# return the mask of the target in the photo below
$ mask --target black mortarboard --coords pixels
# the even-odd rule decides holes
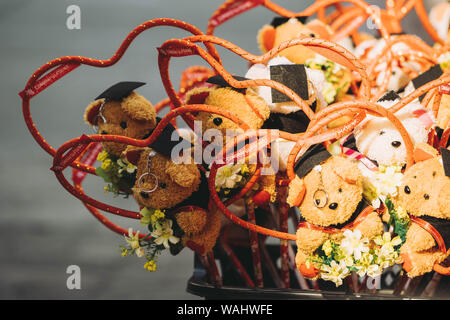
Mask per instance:
[[[239,92],[244,93],[246,90],[246,88],[236,88],[232,86],[227,82],[225,80],[221,75],[216,75],[210,78],[205,82],[217,85],[221,87],[229,87]],[[251,80],[245,77],[237,76],[234,75],[232,76],[235,80],[240,81]]]
[[[310,120],[302,110],[286,114],[280,113],[271,113],[270,117],[263,123],[262,129],[276,129],[295,134],[298,133],[305,132],[310,122]],[[311,110],[315,111],[317,103],[315,101],[311,106]]]
[[[391,90],[382,96],[378,101],[378,102],[387,101],[394,101],[402,98],[395,92]]]
[[[415,89],[416,89],[430,82],[439,78],[443,73],[443,72],[439,64],[437,64],[418,76],[412,80]],[[423,95],[419,97],[419,100],[422,101],[425,95],[424,93]]]
[[[278,82],[286,86],[292,90],[304,100],[308,100],[309,98],[307,76],[305,66],[301,64],[293,64],[291,65],[282,65],[270,66],[270,79]],[[287,102],[293,101],[284,94],[273,88],[272,89],[272,103]]]
[[[124,98],[128,96],[132,91],[146,84],[143,82],[131,82],[127,81],[125,82],[120,82],[114,85],[107,89],[96,98],[96,100],[101,99],[103,98],[107,100],[120,101]]]
[[[325,147],[321,144],[316,144],[318,145],[311,146],[300,158],[295,167],[295,170],[298,177],[302,178],[308,174],[316,165],[318,165],[332,156]]]
[[[179,135],[177,131],[173,125],[169,122],[157,138],[149,147],[166,157],[171,157],[171,153],[174,147],[180,143],[182,138]],[[144,139],[148,138],[153,132],[153,129],[148,134],[141,138]],[[162,118],[157,117],[158,125]],[[172,133],[174,135],[172,138]]]
[[[292,18],[284,17],[274,17],[271,23],[271,25],[275,28],[285,23]],[[298,16],[300,17],[295,17],[299,22],[304,23],[305,23],[308,17],[309,16]]]
[[[450,177],[450,150],[443,148],[441,148],[442,161],[446,177]]]

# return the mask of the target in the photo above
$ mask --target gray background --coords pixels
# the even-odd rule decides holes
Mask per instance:
[[[0,0],[0,70],[2,77],[0,88],[2,98],[0,124],[1,141],[0,170],[0,299],[196,299],[185,292],[186,282],[192,273],[193,255],[187,249],[175,258],[164,254],[159,260],[160,271],[151,274],[143,269],[142,262],[135,257],[122,258],[117,250],[124,240],[105,228],[92,217],[77,199],[68,194],[59,184],[50,170],[51,158],[33,140],[24,123],[21,112],[21,101],[17,93],[22,90],[34,70],[53,58],[68,55],[79,55],[102,59],[109,58],[133,28],[143,22],[153,18],[168,17],[183,20],[205,30],[208,18],[222,1],[193,0],[187,1],[163,0]],[[123,59],[112,68],[101,69],[82,66],[32,100],[31,111],[40,131],[54,148],[83,133],[93,133],[82,120],[84,109],[93,98],[110,85],[123,80],[145,81],[149,84],[138,91],[154,103],[166,98],[158,73],[156,47],[168,39],[183,37],[188,33],[167,27],[147,31],[134,42]],[[263,8],[257,8],[220,27],[216,34],[253,53],[258,53],[256,34],[260,27],[271,20],[274,14]],[[93,177],[85,181],[87,192],[121,207],[137,210],[132,200],[118,200],[102,193],[103,183]],[[81,290],[67,290],[66,285],[66,268],[73,264],[80,266],[82,275]],[[81,7],[81,30],[67,30],[66,25],[66,8],[73,3]],[[226,70],[243,75],[247,65],[245,61],[220,49]],[[194,64],[205,64],[197,56],[172,60],[172,72],[174,83],[178,85],[179,74],[184,68]],[[404,23],[405,30],[424,36],[416,16],[413,12]],[[303,10],[311,1],[276,0],[278,4],[295,11]],[[112,217],[112,220],[126,227],[138,226],[127,219]]]

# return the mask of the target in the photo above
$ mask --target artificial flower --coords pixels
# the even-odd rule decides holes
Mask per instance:
[[[120,168],[118,171],[119,175],[120,174],[124,171],[126,171],[130,174],[134,173],[136,171],[137,167],[134,165],[125,160],[119,159],[116,161]]]
[[[158,245],[164,245],[165,248],[168,249],[170,248],[169,242],[173,244],[174,244],[178,243],[180,239],[179,238],[174,236],[173,234],[172,225],[172,220],[168,219],[161,224],[157,224],[151,234],[151,235],[154,239],[154,243]]]
[[[368,239],[361,239],[361,232],[358,230],[353,231],[351,230],[346,230],[344,233],[344,238],[341,243],[341,246],[347,255],[353,255],[356,260],[360,260],[362,252],[369,252],[368,242],[369,243]]]
[[[140,247],[139,236],[139,231],[137,231],[133,236],[133,232],[132,228],[129,228],[128,233],[128,237],[126,236],[124,236],[127,243],[130,245],[131,249],[135,250],[139,248]]]
[[[331,261],[330,265],[322,264],[321,267],[321,278],[325,280],[334,282],[336,286],[336,287],[342,285],[343,281],[342,280],[350,274],[350,272],[344,262],[342,262],[338,264],[335,260]]]
[[[149,260],[145,263],[144,268],[147,270],[152,272],[156,271],[157,267],[156,262],[152,259],[153,260]]]
[[[401,184],[403,175],[401,172],[401,166],[391,165],[393,166],[380,166],[378,171],[373,174],[371,180],[372,183],[376,189],[378,195],[385,197],[389,196],[393,197],[397,195],[398,188]]]
[[[221,167],[217,170],[215,185],[219,188],[229,188],[231,189],[235,187],[242,179],[243,178],[241,174],[242,164],[234,164],[236,165],[228,164],[230,165],[225,165]]]

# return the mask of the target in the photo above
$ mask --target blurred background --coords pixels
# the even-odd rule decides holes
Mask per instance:
[[[205,30],[209,17],[222,2],[217,0],[32,0],[0,0],[0,70],[2,77],[0,88],[2,98],[0,122],[1,143],[0,168],[0,299],[198,299],[185,291],[187,281],[193,271],[193,254],[187,249],[177,256],[162,255],[159,259],[159,270],[153,274],[143,269],[143,261],[135,257],[122,258],[118,246],[124,244],[124,239],[108,230],[89,214],[82,204],[63,189],[49,169],[52,165],[50,156],[37,145],[25,126],[21,110],[21,101],[18,95],[34,71],[49,60],[66,55],[77,55],[103,59],[111,57],[128,33],[137,25],[154,18],[168,17],[183,20]],[[114,66],[104,69],[82,66],[31,100],[31,112],[39,130],[51,145],[56,148],[69,139],[94,132],[83,122],[83,110],[103,90],[119,81],[143,81],[148,84],[137,91],[155,104],[166,97],[158,72],[156,48],[168,39],[188,36],[185,32],[166,26],[145,31],[133,43],[122,60]],[[273,18],[273,13],[261,7],[241,15],[217,29],[216,34],[252,53],[260,53],[255,38],[259,28]],[[104,194],[102,180],[91,176],[85,181],[86,192],[99,199],[127,209],[138,210],[137,206],[132,199],[125,200]],[[248,62],[223,50],[219,50],[226,69],[233,73],[244,75]],[[181,71],[190,65],[205,64],[198,56],[174,60],[170,63],[172,79],[176,88]],[[430,43],[429,38],[424,32],[416,15],[413,11],[403,22],[404,31],[418,35]],[[67,276],[66,270],[69,265],[78,265],[81,270],[81,290],[68,290],[66,284]],[[69,30],[65,24],[69,15],[65,12],[69,5],[78,5],[81,11],[81,29]],[[314,1],[273,0],[292,11],[301,11]],[[124,227],[139,227],[128,219],[112,217],[113,221]],[[367,1],[384,7],[384,1]],[[430,1],[425,4],[428,11],[434,1]]]

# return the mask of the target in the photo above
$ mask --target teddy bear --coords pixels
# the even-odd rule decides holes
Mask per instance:
[[[106,90],[96,98],[94,102],[90,103],[86,109],[84,117],[86,122],[90,125],[96,127],[99,134],[104,134],[119,135],[137,139],[143,139],[154,129],[157,123],[156,114],[154,107],[148,100],[134,91],[134,90],[146,84],[141,82],[119,82]],[[117,157],[121,156],[122,152],[126,149],[126,145],[113,142],[105,142],[101,144],[107,152]]]
[[[406,162],[406,150],[403,139],[398,131],[392,123],[387,118],[377,117],[368,115],[359,125],[355,127],[354,134],[357,150],[380,165],[388,166],[393,165],[404,165]],[[435,119],[433,113],[429,110],[421,106],[420,101],[413,101],[394,114],[401,122],[410,136],[414,145],[427,142],[429,133],[435,125]],[[389,108],[398,102],[400,98],[395,92],[391,91],[384,95],[377,103],[385,108]]]
[[[421,145],[414,149],[416,164],[407,169],[403,177],[398,196],[395,202],[396,210],[406,211],[411,219],[406,235],[406,240],[400,249],[403,260],[403,267],[407,273],[408,277],[416,277],[432,271],[434,265],[442,262],[448,255],[447,251],[450,243],[450,151],[446,149],[441,149],[442,156],[438,154],[437,150],[425,145]],[[431,235],[428,226],[437,231],[437,235]]]
[[[349,229],[360,232],[361,237],[371,240],[383,232],[383,223],[377,212],[369,207],[365,209],[365,218],[357,218],[363,210],[365,203],[363,197],[363,177],[355,160],[339,156],[329,154],[325,147],[321,145],[315,145],[309,149],[299,160],[296,167],[296,176],[289,184],[287,203],[292,207],[298,207],[301,214],[301,221],[297,231],[297,248],[296,263],[300,272],[307,278],[317,279],[319,274],[319,267],[312,262],[310,264],[310,258],[329,240],[338,242],[343,239],[344,229],[352,224],[356,219],[361,221]]]
[[[86,122],[95,128],[99,134],[106,134],[126,136],[132,138],[143,139],[149,136],[156,125],[158,120],[154,107],[148,100],[134,91],[134,90],[146,84],[142,82],[119,82],[107,89],[102,93],[86,108],[84,116]],[[101,161],[101,166],[96,169],[96,175],[102,177],[107,184],[104,188],[105,192],[111,192],[116,196],[121,194],[127,197],[132,193],[131,189],[135,181],[135,167],[120,156],[127,146],[124,144],[113,142],[102,142],[103,150],[99,155],[97,160]]]
[[[162,210],[166,218],[170,220],[174,234],[180,235],[182,248],[178,247],[178,243],[173,243],[170,248],[172,253],[176,254],[185,246],[202,255],[206,254],[212,250],[220,233],[222,215],[219,210],[209,206],[208,186],[205,178],[193,160],[179,163],[157,152],[151,148],[138,148],[130,146],[123,152],[129,162],[137,165],[137,180],[132,190],[137,203],[148,210]]]
[[[233,88],[220,76],[215,76],[207,80],[207,82],[216,85],[212,87],[196,88],[188,92],[186,96],[186,104],[205,104],[219,107],[236,115],[248,125],[250,129],[260,129],[270,117],[270,110],[266,103],[252,88],[242,89]],[[240,127],[231,120],[219,115],[206,112],[198,112],[195,116],[195,120],[201,122],[201,133],[205,134],[208,130],[215,129],[220,131],[222,137],[221,141],[210,141],[218,145],[219,149],[225,147],[230,134],[234,135],[241,131]],[[266,174],[261,175],[258,184],[261,190],[255,194],[254,200],[256,204],[261,205],[269,201],[274,202],[276,197],[275,174],[271,171],[270,164],[265,166]],[[249,165],[242,167],[246,171],[245,175],[249,177],[256,171],[256,165],[251,163],[248,158],[244,161]],[[233,76],[237,80],[242,80],[247,79],[239,76]],[[242,165],[234,165],[233,168],[239,169]],[[227,166],[223,166],[222,170],[228,170]],[[243,175],[242,171],[236,173]]]

